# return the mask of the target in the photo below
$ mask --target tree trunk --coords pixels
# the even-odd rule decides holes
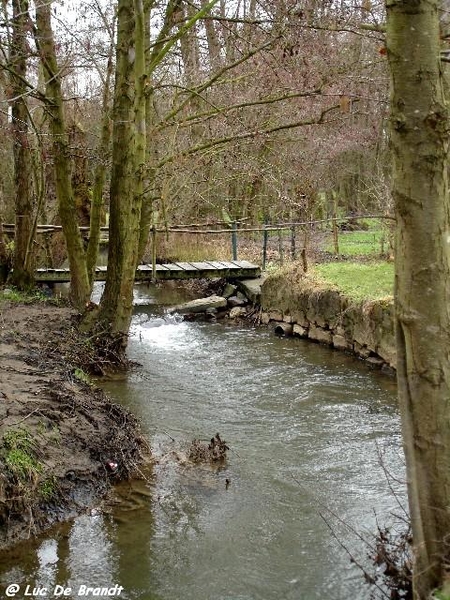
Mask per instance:
[[[127,336],[132,315],[134,278],[137,265],[141,206],[141,194],[136,192],[135,176],[137,163],[141,166],[142,140],[145,148],[145,123],[142,119],[142,113],[146,110],[142,92],[144,84],[144,47],[143,10],[141,0],[118,0],[118,22],[116,60],[116,73],[113,114],[114,118],[112,156],[112,170],[110,194],[110,215],[108,268],[105,289],[100,305],[99,320],[106,324],[110,333],[119,337],[119,350],[125,350],[127,343]]]
[[[31,152],[28,134],[28,110],[26,102],[28,88],[25,83],[27,67],[27,48],[26,33],[29,19],[28,10],[28,2],[24,0],[13,0],[13,22],[10,55],[11,76],[12,112],[12,125],[14,164],[15,198],[15,230],[13,271],[11,277],[11,282],[20,289],[25,289],[33,286],[34,281],[32,265],[29,259],[30,239],[32,235],[33,211],[33,186]]]
[[[36,2],[36,41],[46,80],[46,98],[47,110],[50,117],[50,130],[53,137],[53,157],[59,213],[67,247],[71,277],[70,297],[73,304],[80,309],[84,307],[90,296],[90,287],[86,264],[86,258],[83,244],[83,240],[78,227],[76,210],[71,180],[71,166],[69,146],[65,123],[60,77],[60,71],[57,64],[54,40],[51,25],[51,3],[44,1]]]
[[[399,397],[407,465],[408,489],[415,554],[414,577],[414,599],[426,600],[433,589],[443,585],[450,558],[448,539],[450,532],[450,417],[449,413],[450,381],[449,349],[450,345],[450,222],[447,173],[448,162],[448,110],[444,99],[442,73],[439,57],[440,48],[437,4],[435,0],[387,0],[387,44],[392,83],[391,112],[391,132],[393,156],[393,191],[397,222],[396,247],[396,284],[395,291]]]
[[[151,197],[154,193],[155,177],[155,171],[154,166],[157,162],[158,155],[157,150],[158,145],[157,140],[157,134],[154,129],[155,111],[153,104],[154,100],[151,82],[152,82],[152,75],[150,68],[152,57],[151,53],[145,52],[145,69],[147,77],[147,85],[144,91],[145,95],[146,142],[146,177],[144,181],[144,186],[141,207],[141,213],[140,232],[138,250],[138,261],[141,261],[145,253],[153,218],[153,203]],[[152,0],[145,0],[144,5],[145,45],[146,49],[151,46],[151,37],[150,16]]]
[[[217,71],[222,65],[220,44],[214,21],[212,18],[211,11],[204,21],[208,50],[209,63],[211,72]],[[204,8],[208,5],[208,0],[201,0],[201,7]]]
[[[113,69],[113,57],[111,48],[111,52],[108,58],[107,71],[104,86],[102,104],[102,119],[101,136],[98,151],[98,163],[95,168],[90,215],[89,241],[86,253],[87,257],[87,267],[90,284],[92,285],[94,278],[94,273],[97,262],[100,239],[101,220],[103,204],[103,194],[106,177],[106,158],[109,154],[111,137],[110,116],[110,86]]]

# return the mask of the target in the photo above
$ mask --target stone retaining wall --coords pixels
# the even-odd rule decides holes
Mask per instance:
[[[389,299],[378,301],[369,301],[356,304],[336,290],[330,289],[318,289],[306,280],[299,285],[292,286],[289,281],[283,283],[282,279],[269,277],[262,283],[260,301],[262,312],[261,323],[271,326],[280,334],[293,335],[331,346],[339,350],[351,352],[374,366],[388,370],[396,369],[396,350],[394,328],[393,300]]]
[[[375,367],[391,371],[396,367],[396,348],[394,330],[393,299],[355,303],[338,291],[305,275],[293,280],[281,273],[256,279],[236,281],[235,285],[227,284],[220,295],[196,300],[171,308],[168,312],[178,312],[188,318],[193,318],[200,313],[211,319],[229,318],[234,319],[255,318],[259,305],[262,311],[260,317],[261,323],[272,327],[275,332],[281,335],[293,335],[327,345],[336,349],[353,353]]]

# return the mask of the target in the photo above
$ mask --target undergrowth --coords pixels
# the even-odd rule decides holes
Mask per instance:
[[[35,288],[27,291],[23,291],[13,287],[6,287],[0,291],[0,304],[5,301],[21,304],[48,303],[54,305],[61,305],[64,301],[60,298],[52,296],[47,293],[48,289],[44,290],[39,288]]]

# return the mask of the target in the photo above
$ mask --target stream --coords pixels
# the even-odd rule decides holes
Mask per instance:
[[[129,357],[141,365],[124,380],[101,383],[113,399],[129,408],[142,423],[142,430],[151,443],[157,463],[147,480],[119,485],[115,500],[105,511],[93,510],[39,538],[35,543],[13,550],[7,563],[0,566],[1,588],[12,581],[37,586],[124,586],[119,598],[154,600],[365,600],[371,595],[360,570],[349,557],[372,569],[367,554],[378,524],[391,523],[391,513],[405,515],[404,466],[394,380],[373,370],[350,356],[299,339],[278,338],[264,328],[244,327],[225,322],[187,322],[165,315],[164,306],[183,300],[183,291],[144,285],[136,287],[134,320],[129,345]],[[184,455],[194,437],[206,442],[218,432],[230,448],[227,462],[219,468],[195,466],[178,459]]]

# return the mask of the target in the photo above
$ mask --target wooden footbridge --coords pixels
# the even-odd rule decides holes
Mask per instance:
[[[245,279],[259,277],[261,272],[260,267],[244,260],[227,262],[218,261],[196,262],[185,262],[156,264],[154,271],[151,264],[138,265],[135,281],[175,280],[213,278]],[[35,281],[41,283],[62,283],[70,281],[70,269],[66,268],[51,269],[47,268],[40,268],[35,271]],[[106,281],[107,266],[98,266],[95,270],[95,281]]]

